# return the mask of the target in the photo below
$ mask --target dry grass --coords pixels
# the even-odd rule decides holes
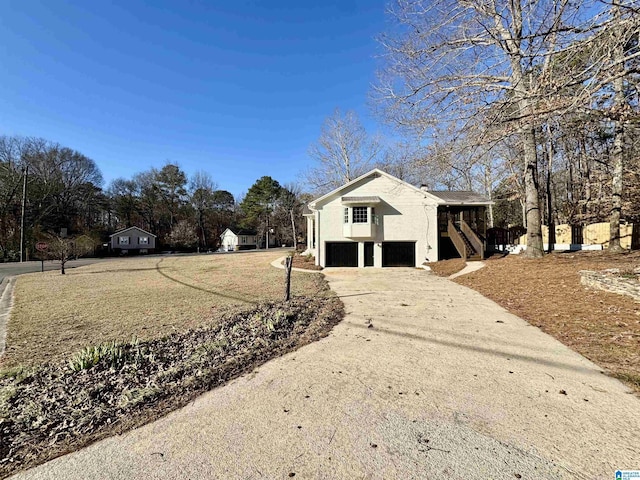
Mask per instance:
[[[537,326],[607,370],[640,393],[640,305],[630,297],[587,288],[580,284],[579,270],[603,270],[609,268],[620,268],[622,272],[640,266],[640,252],[616,255],[605,252],[581,252],[548,255],[541,259],[531,260],[516,256],[489,260],[485,268],[454,280],[459,283],[473,288],[515,314]]]
[[[444,260],[436,262],[428,263],[428,265],[435,274],[442,277],[447,277],[462,270],[466,266],[466,262],[461,258],[456,259]]]
[[[111,340],[150,339],[201,326],[210,321],[212,311],[219,307],[238,305],[250,305],[265,300],[280,300],[283,292],[283,271],[270,267],[270,262],[283,254],[278,251],[219,255],[140,257],[106,262],[70,270],[63,276],[56,272],[39,273],[20,276],[16,286],[14,308],[8,325],[7,349],[0,366],[32,365],[65,357],[87,346]],[[322,276],[293,272],[291,293],[295,296],[314,293],[323,287]]]

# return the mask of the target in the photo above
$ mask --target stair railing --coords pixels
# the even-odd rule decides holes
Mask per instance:
[[[462,232],[467,238],[476,252],[480,255],[481,259],[484,259],[484,245],[473,229],[462,219],[460,222],[460,228]]]
[[[465,260],[467,259],[467,251],[466,246],[463,240],[455,226],[451,220],[449,220],[447,230],[449,236],[461,257]]]

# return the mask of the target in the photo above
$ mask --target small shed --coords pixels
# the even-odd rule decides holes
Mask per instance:
[[[110,247],[112,251],[123,254],[134,253],[146,254],[155,250],[156,246],[156,240],[157,236],[138,227],[133,226],[116,232],[110,236]]]
[[[257,232],[253,230],[228,227],[220,236],[221,240],[221,250],[226,251],[230,251],[254,249],[257,249]]]

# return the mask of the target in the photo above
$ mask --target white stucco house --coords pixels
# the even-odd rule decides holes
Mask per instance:
[[[463,257],[469,259],[482,259],[485,253],[486,207],[493,203],[481,194],[465,191],[429,191],[423,187],[416,187],[378,169],[377,168],[309,203],[305,215],[307,222],[307,252],[315,255],[316,264],[325,267],[390,267],[394,266],[419,267],[424,263],[448,258]]]
[[[223,233],[220,235],[221,241],[221,251],[231,251],[253,249],[257,249],[257,233],[251,230],[235,228],[233,230],[231,227],[225,229]]]

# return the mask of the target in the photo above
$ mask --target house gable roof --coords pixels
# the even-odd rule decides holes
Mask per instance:
[[[253,236],[257,235],[257,232],[254,230],[237,228],[235,227],[229,227],[224,230],[220,236],[221,237],[223,237],[228,231],[236,236],[244,235]]]
[[[121,234],[130,230],[137,230],[155,238],[157,238],[157,236],[138,227],[134,226],[133,227],[129,227],[121,230],[114,233],[109,236],[110,238]]]
[[[420,194],[425,198],[429,198],[435,202],[433,203],[443,203],[442,200],[429,192],[416,187],[379,169],[376,168],[347,183],[316,199],[309,203],[309,207],[312,209],[321,204],[326,200],[346,190],[348,190],[353,186],[364,179],[374,176],[383,176],[396,182]]]
[[[376,168],[316,199],[309,203],[308,207],[313,210],[330,198],[348,190],[359,182],[369,177],[376,176],[383,176],[396,182],[412,190],[439,205],[490,205],[495,203],[484,195],[470,191],[429,191],[410,184],[381,170]],[[343,197],[348,203],[352,199],[366,197]],[[306,214],[308,216],[311,212]]]

